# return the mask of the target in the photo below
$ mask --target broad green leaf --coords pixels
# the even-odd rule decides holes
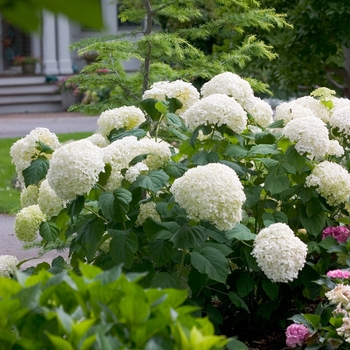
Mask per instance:
[[[151,283],[151,288],[163,288],[161,289],[170,288],[174,288],[179,289],[180,287],[180,281],[178,275],[174,273],[171,274],[167,272],[161,272],[156,274]]]
[[[166,98],[167,102],[169,102],[168,107],[170,113],[175,113],[177,110],[182,108],[183,104],[181,101],[176,98]]]
[[[51,342],[54,346],[54,349],[59,350],[74,350],[73,346],[68,341],[64,339],[60,336],[54,335],[47,332],[45,332],[47,336]]]
[[[150,339],[149,339],[145,345],[144,350],[172,350],[173,348],[173,343],[170,339],[163,337],[159,337],[155,336]]]
[[[51,154],[55,151],[52,148],[41,141],[39,141],[41,140],[37,141],[37,144],[36,149],[41,152],[48,154]]]
[[[122,231],[114,230],[108,230],[109,234],[111,235],[112,239],[110,243],[110,254],[113,260],[117,264],[122,264],[128,269],[130,268],[134,260],[134,255],[138,248],[138,240],[136,235],[133,231],[126,234]]]
[[[284,122],[281,118],[281,120],[276,120],[269,125],[268,126],[267,128],[271,129],[274,128],[283,128],[284,126]]]
[[[259,202],[262,189],[262,187],[260,186],[257,186],[253,187],[246,187],[244,188],[244,192],[246,196],[246,200],[244,204],[246,207],[251,208],[258,202]]]
[[[220,160],[219,163],[227,166],[234,170],[238,175],[243,176],[246,174],[245,172],[239,164],[230,161],[224,160]]]
[[[300,173],[304,167],[307,160],[305,157],[300,155],[296,150],[294,145],[290,145],[292,146],[289,146],[285,154],[286,158],[286,161],[296,169],[298,173]]]
[[[250,312],[248,307],[246,303],[244,301],[238,294],[233,292],[229,292],[228,295],[232,303],[239,308],[243,308],[244,309],[248,312]]]
[[[327,250],[331,249],[335,246],[339,244],[337,242],[333,237],[329,236],[328,236],[319,243],[317,244],[321,247]]]
[[[206,135],[210,134],[213,130],[210,125],[199,125],[192,133],[192,135],[189,141],[189,144],[193,147],[196,142],[197,139],[200,131],[202,131],[204,135]]]
[[[270,280],[266,278],[264,278],[262,282],[262,287],[265,292],[271,300],[277,300],[279,292],[279,285],[280,284],[274,283]]]
[[[227,343],[226,346],[229,350],[249,350],[249,348],[242,342],[234,338],[229,338]]]
[[[71,315],[65,312],[62,305],[60,305],[55,311],[60,322],[65,331],[65,332],[69,334],[71,331],[73,323],[73,319],[72,319]]]
[[[274,144],[276,140],[276,137],[272,134],[269,132],[266,131],[262,132],[255,134],[255,140],[256,144]]]
[[[306,213],[308,217],[311,217],[317,214],[321,211],[323,210],[323,209],[320,202],[318,198],[312,197],[306,204]]]
[[[234,228],[230,230],[225,232],[225,234],[228,240],[231,241],[234,239],[241,241],[247,241],[254,240],[257,234],[253,234],[245,225],[237,223],[234,227]]]
[[[154,170],[156,171],[152,171],[147,175],[140,175],[136,180],[131,186],[130,189],[132,190],[138,187],[140,187],[149,190],[154,193],[156,193],[162,189],[164,185],[166,185],[169,178],[169,176],[162,170]]]
[[[170,176],[177,178],[181,177],[188,169],[187,166],[181,163],[174,162],[170,162],[164,167],[164,171]]]
[[[125,131],[120,133],[113,133],[111,137],[110,135],[110,141],[113,142],[121,139],[128,136],[134,136],[138,139],[140,139],[145,136],[146,136],[147,132],[143,129],[139,128],[133,128],[135,129]]]
[[[191,261],[194,268],[195,268],[200,272],[207,275],[211,279],[217,281],[221,283],[225,283],[227,278],[228,272],[228,262],[224,255],[218,250],[214,248],[210,247],[206,247],[198,251],[194,251],[190,253],[191,257]]]
[[[232,144],[228,146],[227,147],[222,155],[230,157],[237,159],[240,159],[245,157],[247,154],[248,152],[249,151],[242,146],[238,145],[232,145]]]
[[[133,166],[140,162],[141,162],[147,158],[148,154],[149,153],[143,153],[145,154],[141,154],[132,159],[129,163],[129,167]]]
[[[221,252],[224,256],[228,256],[229,255],[233,252],[231,248],[228,246],[224,244],[207,241],[205,243],[204,241],[203,247],[211,247],[221,251]]]
[[[77,196],[76,199],[70,202],[67,208],[67,212],[71,219],[75,218],[73,217],[78,217],[83,208],[85,203],[85,199],[84,196]]]
[[[220,161],[220,160],[219,156],[217,152],[211,152],[203,151],[196,154],[192,157],[192,162],[197,165],[206,165],[210,163],[216,163]]]
[[[154,262],[156,265],[160,266],[165,264],[169,262],[175,253],[173,246],[173,244],[168,241],[162,240],[163,239],[158,239],[148,245],[148,249],[150,257]]]
[[[280,174],[276,175],[272,173],[271,173],[266,177],[265,184],[264,188],[272,194],[272,195],[280,193],[289,188],[290,184],[290,182],[289,178],[285,175]]]
[[[60,232],[57,226],[52,222],[42,222],[40,226],[39,232],[40,236],[44,238],[46,241],[51,242],[55,242],[56,240],[59,236]]]
[[[129,205],[132,200],[132,196],[131,192],[123,188],[117,188],[113,193],[107,192],[102,193],[100,197],[98,202],[101,209],[102,213],[106,218],[115,222],[123,222],[127,221],[127,213],[129,209]]]
[[[153,242],[155,240],[160,236],[164,239],[170,239],[173,235],[173,234],[177,232],[180,226],[176,222],[172,221],[168,222],[158,222],[151,218],[148,218],[144,221],[143,226],[144,230],[149,241]]]
[[[180,227],[170,240],[174,243],[174,249],[187,249],[201,247],[203,243],[207,238],[205,229],[201,226],[190,226],[186,224]]]
[[[326,222],[326,215],[323,210],[314,215],[310,217],[306,217],[300,210],[299,215],[299,217],[300,221],[303,226],[311,235],[315,237],[319,235],[324,227]]]
[[[276,149],[276,145],[262,144],[258,144],[260,145],[253,146],[249,151],[247,154],[248,157],[251,157],[259,155],[275,155],[280,153],[280,151]]]
[[[279,162],[279,161],[273,159],[265,158],[253,158],[254,161],[260,162],[266,166],[268,168],[272,168],[276,166]]]
[[[251,293],[254,289],[255,285],[255,281],[254,280],[249,274],[245,273],[240,275],[236,283],[236,286],[238,294],[242,297],[244,297]]]
[[[45,158],[39,157],[31,162],[30,166],[22,171],[22,174],[24,178],[25,186],[27,187],[30,185],[38,185],[41,180],[42,180],[46,177],[49,167],[49,163],[47,159]]]
[[[166,114],[166,113],[168,109],[167,105],[162,101],[158,101],[155,103],[155,107],[160,113],[165,114]]]
[[[111,174],[112,169],[110,164],[105,164],[104,171],[99,174],[99,177],[98,184],[103,187],[104,186],[106,185],[107,181]]]
[[[182,127],[183,123],[181,120],[176,114],[172,113],[168,113],[166,114],[169,124],[173,125],[177,127]]]
[[[112,220],[112,219],[114,216],[114,198],[113,193],[109,192],[105,192],[103,193],[102,193],[98,201],[99,206],[101,209],[102,213],[108,220]]]
[[[153,121],[158,121],[162,113],[159,112],[155,107],[155,106],[158,101],[159,100],[153,99],[145,99],[140,101],[140,105],[143,110],[150,116]]]
[[[150,307],[145,300],[143,289],[142,292],[137,289],[136,288],[133,292],[127,295],[120,300],[119,307],[121,313],[120,316],[121,319],[125,320],[126,324],[129,329],[139,325],[143,322],[149,317],[150,313]]]

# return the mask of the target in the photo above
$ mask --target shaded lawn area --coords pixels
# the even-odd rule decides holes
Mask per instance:
[[[10,154],[10,149],[14,142],[21,138],[7,138],[5,139],[0,139],[0,214],[14,214],[20,210],[20,191],[14,187],[16,176],[15,166],[12,164],[12,160]],[[78,132],[76,133],[62,134],[58,134],[57,136],[60,142],[63,143],[70,140],[77,140],[85,138],[93,134],[92,132]]]

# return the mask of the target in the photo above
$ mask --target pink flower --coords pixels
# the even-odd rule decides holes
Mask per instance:
[[[331,236],[335,239],[336,239],[338,243],[341,243],[346,242],[347,239],[350,235],[350,231],[347,227],[343,226],[338,226],[334,227],[329,227],[325,228],[322,232],[322,239],[324,239],[329,236]]]
[[[294,323],[287,327],[286,333],[286,345],[290,347],[295,348],[297,345],[302,346],[303,343],[307,340],[310,335],[310,332],[309,332],[307,327],[303,325]]]
[[[350,277],[350,272],[346,270],[342,270],[336,269],[338,270],[332,270],[327,272],[327,277],[332,278],[339,278],[343,279],[344,278],[346,279]]]

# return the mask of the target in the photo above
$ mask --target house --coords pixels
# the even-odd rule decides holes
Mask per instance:
[[[60,94],[57,93],[57,88],[53,81],[61,77],[73,74],[78,71],[86,64],[85,60],[77,56],[77,52],[71,52],[69,48],[70,44],[83,38],[99,35],[120,33],[122,31],[133,29],[132,25],[123,23],[118,20],[118,5],[107,0],[101,0],[103,19],[106,29],[99,31],[90,29],[70,20],[61,14],[57,15],[46,11],[42,12],[42,34],[33,33],[33,34],[24,33],[0,17],[0,36],[1,40],[0,51],[0,114],[34,112],[53,112],[63,110]],[[15,56],[32,56],[40,58],[40,63],[37,63],[33,75],[23,74],[21,67],[13,65]],[[135,61],[125,63],[129,70],[136,69],[139,64]]]

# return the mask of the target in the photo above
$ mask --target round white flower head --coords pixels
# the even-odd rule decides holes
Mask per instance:
[[[302,269],[306,261],[307,249],[307,245],[300,240],[286,224],[282,223],[275,223],[264,229],[259,232],[254,241],[254,247],[251,254],[256,258],[258,265],[268,278],[274,282],[282,282],[286,283],[293,280],[298,277],[298,272]]]
[[[98,181],[99,174],[104,171],[104,165],[102,153],[102,149],[94,145],[89,141],[84,139],[67,144],[56,150],[50,162],[50,167],[47,174],[48,185],[53,189],[58,197],[64,200],[71,200],[75,199],[77,195],[82,195],[89,192],[94,184]]]
[[[340,145],[339,141],[335,140],[329,140],[327,154],[329,155],[333,155],[337,157],[344,155],[344,148]]]
[[[35,240],[37,236],[37,232],[42,222],[46,221],[46,217],[41,211],[39,205],[32,205],[22,209],[22,210],[17,213],[15,220],[15,232],[17,237],[22,241],[27,242],[31,242]]]
[[[334,113],[336,111],[339,109],[346,107],[350,108],[350,100],[347,98],[342,98],[332,97],[331,101],[333,102],[333,106],[330,112],[331,117]]]
[[[88,140],[94,145],[99,147],[101,148],[106,147],[110,144],[108,140],[104,135],[97,133],[94,134],[86,138]]]
[[[36,128],[30,132],[27,136],[15,142],[12,146],[10,150],[10,154],[12,158],[12,161],[15,166],[18,177],[21,182],[24,182],[22,171],[30,166],[31,162],[39,156],[39,151],[35,148],[38,146],[38,142],[40,141],[50,147],[51,149],[56,150],[59,146],[59,142],[57,136],[46,128]],[[52,154],[45,154],[46,158],[50,159]]]
[[[266,127],[273,122],[273,111],[270,105],[266,102],[258,97],[252,96],[254,97],[247,98],[244,105],[244,109],[251,115],[252,115],[255,120],[260,126],[265,127]]]
[[[131,183],[133,183],[141,173],[147,173],[149,169],[147,165],[141,162],[140,162],[132,166],[126,171],[125,175],[125,179]]]
[[[136,221],[135,226],[141,226],[146,219],[150,217],[156,221],[161,221],[161,219],[157,211],[156,210],[156,204],[153,202],[148,202],[146,203],[141,203],[140,207],[140,211],[138,217]]]
[[[313,112],[316,117],[320,119],[326,123],[329,121],[330,113],[329,109],[319,100],[311,96],[304,96],[294,100],[295,103],[300,105],[301,106],[309,109]]]
[[[326,293],[325,294],[326,298],[327,297],[331,304],[337,304],[335,305],[341,304],[345,309],[349,309],[350,305],[350,286],[348,285],[341,284],[337,284],[333,289]]]
[[[24,188],[21,193],[20,198],[20,200],[22,208],[32,205],[33,205],[37,204],[38,198],[38,190],[39,192],[38,186],[34,185],[29,185],[29,186]]]
[[[201,91],[201,95],[204,97],[214,94],[224,94],[228,96],[233,97],[240,105],[244,106],[246,100],[253,97],[254,93],[249,83],[236,74],[230,72],[226,72],[217,75],[210,80],[202,86]]]
[[[18,259],[14,256],[8,255],[0,255],[0,277],[12,277],[17,269],[17,264],[19,263]]]
[[[164,101],[166,98],[175,98],[179,100],[183,105],[177,112],[180,116],[190,107],[199,100],[199,93],[195,87],[191,83],[185,82],[181,80],[177,80],[172,82],[163,81],[154,83],[149,90],[145,91],[142,97],[143,100],[151,98]]]
[[[316,190],[322,197],[324,197],[329,205],[338,205],[342,203],[346,203],[350,196],[350,175],[347,170],[340,165],[336,163],[327,161],[323,161],[315,166],[310,175],[306,179],[305,186],[309,187],[313,186],[317,187]]]
[[[349,139],[350,137],[350,106],[348,107],[338,108],[338,109],[334,111],[329,121],[331,128],[334,129],[342,135],[340,136]]]
[[[213,94],[200,100],[187,110],[183,115],[183,117],[187,125],[190,129],[194,130],[201,125],[215,125],[219,127],[224,124],[236,133],[240,133],[245,130],[247,123],[247,114],[238,102],[234,99],[223,94]]]
[[[113,129],[119,129],[124,128],[130,130],[138,126],[143,123],[146,119],[144,114],[140,108],[133,106],[123,106],[121,107],[107,110],[101,113],[100,117],[98,118],[97,123],[99,127],[98,132],[104,136],[108,136]]]
[[[243,187],[235,171],[225,165],[217,163],[210,163],[210,164],[190,169],[181,177],[175,180],[170,189],[174,196],[175,200],[181,207],[185,209],[189,218],[197,221],[202,220],[207,220],[214,224],[220,230],[230,230],[242,217],[242,206],[246,198],[243,191]]]
[[[298,104],[293,101],[289,101],[291,102],[284,102],[280,104],[276,107],[275,115],[275,119],[278,120],[283,120],[285,126],[293,119],[309,117],[309,116],[316,117],[312,111],[308,108],[306,108]]]
[[[315,117],[309,116],[310,117],[299,118],[291,120],[284,128],[282,131],[282,135],[286,136],[292,142],[296,142],[295,147],[298,153],[302,155],[306,153],[312,157],[310,158],[319,157],[323,157],[327,153],[329,140],[328,135],[328,130],[325,124],[319,119]]]
[[[39,189],[38,204],[41,210],[47,217],[47,219],[49,219],[53,216],[57,215],[66,205],[66,201],[59,198],[57,196],[55,192],[50,186],[47,179],[45,179],[41,184]]]
[[[152,138],[144,138],[139,141],[140,154],[144,153],[148,153],[147,158],[143,162],[148,166],[149,170],[155,170],[160,168],[165,165],[165,163],[169,161],[171,157],[171,149],[170,151],[171,146],[170,144],[160,139],[156,140]]]

